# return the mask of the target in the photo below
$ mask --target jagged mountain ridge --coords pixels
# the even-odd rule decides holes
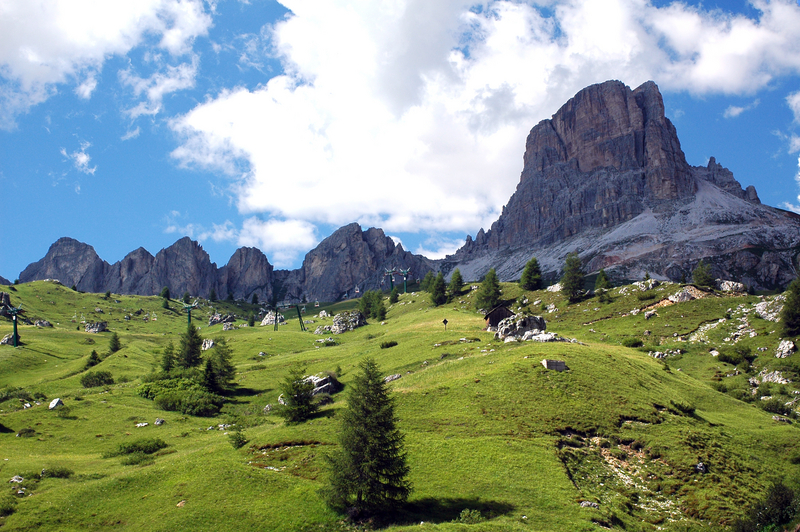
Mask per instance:
[[[416,278],[434,269],[449,272],[458,266],[466,279],[478,279],[493,266],[503,281],[518,279],[529,257],[536,256],[547,276],[556,278],[567,254],[577,250],[589,272],[605,268],[614,278],[639,279],[645,274],[674,280],[687,279],[700,259],[711,263],[715,276],[739,280],[756,289],[783,288],[795,275],[800,242],[800,216],[761,204],[754,186],[743,189],[730,171],[711,158],[705,167],[688,165],[673,124],[666,118],[662,97],[655,83],[648,82],[633,90],[618,81],[609,81],[582,89],[550,118],[533,127],[527,139],[521,180],[498,220],[449,257],[438,262],[405,251],[378,229],[363,230],[355,223],[340,228],[307,254],[300,270],[274,270],[263,253],[255,248],[239,248],[227,265],[217,269],[199,244],[185,237],[154,256],[141,247],[111,266],[99,258],[92,247],[68,238],[57,241],[45,257],[19,274],[22,281],[53,278],[87,291],[155,295],[166,285],[176,294],[206,295],[213,287],[220,298],[230,293],[235,297],[300,301],[304,297],[331,302],[359,290],[379,288],[386,267],[410,268]]]
[[[494,266],[501,280],[518,279],[526,261],[536,255],[545,271],[555,278],[567,254],[577,250],[589,272],[605,268],[618,278],[641,278],[645,273],[674,280],[691,277],[691,271],[702,258],[711,263],[716,276],[738,279],[757,289],[783,287],[796,275],[795,264],[800,245],[800,216],[761,204],[753,185],[743,189],[730,172],[711,158],[706,168],[687,164],[674,125],[665,117],[662,97],[655,83],[648,82],[633,90],[618,81],[610,81],[584,88],[551,117],[535,126],[528,136],[520,183],[499,218],[488,231],[482,230],[440,266],[446,271],[458,267],[467,278],[478,278]]]
[[[64,284],[88,292],[106,292],[145,295],[157,295],[166,285],[174,298],[186,292],[194,296],[207,297],[212,288],[221,299],[230,294],[237,299],[251,299],[254,293],[260,301],[281,300],[299,301],[304,297],[310,300],[335,301],[348,293],[353,294],[357,285],[360,291],[379,288],[386,268],[410,268],[418,277],[433,269],[433,261],[407,252],[379,229],[373,228],[364,231],[354,222],[339,229],[308,253],[300,270],[275,270],[263,253],[255,247],[239,247],[225,266],[218,268],[199,243],[186,236],[153,256],[141,246],[118,262],[110,264],[99,257],[92,246],[67,237],[57,240],[42,259],[29,265],[19,276],[21,282],[46,279],[57,279]]]

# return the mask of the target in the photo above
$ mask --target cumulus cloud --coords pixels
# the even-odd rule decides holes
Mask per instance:
[[[14,127],[15,116],[56,93],[56,85],[85,77],[75,90],[79,97],[88,98],[96,86],[96,80],[91,73],[100,71],[102,65],[111,55],[124,55],[149,37],[158,39],[156,46],[175,57],[189,52],[195,38],[206,34],[212,21],[201,0],[76,0],[68,2],[32,2],[28,0],[4,0],[0,21],[0,127],[7,129]]]
[[[140,129],[138,126],[133,130],[131,130],[127,132],[120,139],[124,141],[133,139],[137,138],[140,134]]]
[[[211,230],[197,223],[180,223],[187,217],[178,211],[171,211],[165,218],[164,232],[170,234],[176,233],[195,238],[201,242],[208,240],[219,242],[230,242],[240,246],[256,247],[266,253],[271,264],[278,267],[291,267],[301,254],[313,247],[319,242],[314,225],[303,221],[270,219],[265,221],[257,217],[251,217],[244,220],[241,229],[237,229],[233,222],[227,220],[221,224],[212,224]]]
[[[239,210],[302,224],[361,222],[394,232],[445,231],[473,232],[495,220],[519,179],[525,138],[531,127],[586,85],[617,78],[634,87],[651,78],[664,90],[749,95],[780,75],[800,72],[800,7],[788,0],[756,0],[757,18],[704,10],[676,3],[660,8],[645,0],[571,0],[546,4],[492,1],[476,6],[461,0],[350,3],[342,0],[311,5],[297,0],[283,0],[291,15],[264,29],[285,71],[257,89],[229,88],[172,121],[172,127],[184,140],[172,155],[183,165],[225,171],[234,179]],[[439,255],[454,250],[450,245],[421,246],[426,253]]]
[[[65,148],[61,148],[60,151],[61,155],[72,162],[75,169],[87,175],[94,175],[97,168],[96,166],[92,167],[89,166],[91,159],[90,155],[85,151],[91,147],[91,143],[83,141],[81,144],[80,150],[76,150],[69,154]],[[79,193],[79,186],[75,191]]]
[[[744,112],[754,109],[759,105],[760,101],[759,99],[755,99],[751,104],[744,106],[735,106],[731,105],[725,110],[723,114],[724,118],[733,118],[737,117]]]

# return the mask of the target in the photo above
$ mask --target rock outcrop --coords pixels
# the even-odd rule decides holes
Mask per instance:
[[[9,285],[13,284],[12,282],[5,278],[1,276],[0,277],[0,285]]]
[[[19,278],[21,282],[27,282],[35,280],[58,279],[64,286],[75,286],[79,290],[93,292],[105,291],[104,279],[109,265],[98,256],[93,247],[71,238],[63,237],[52,244],[44,258],[30,265],[21,272]]]
[[[535,254],[545,274],[555,278],[567,254],[577,250],[588,272],[603,269],[619,278],[641,278],[646,271],[665,279],[689,278],[700,258],[711,264],[716,277],[740,280],[755,289],[785,286],[795,275],[793,261],[800,250],[800,215],[761,205],[754,187],[743,189],[730,172],[711,158],[705,167],[693,167],[686,162],[674,125],[665,117],[663,101],[656,85],[650,81],[633,90],[616,80],[584,88],[551,117],[535,126],[528,135],[522,174],[516,191],[488,231],[479,231],[474,240],[470,236],[463,247],[443,262],[443,271],[458,267],[465,278],[478,278],[494,266],[501,280],[518,279],[526,262]]]

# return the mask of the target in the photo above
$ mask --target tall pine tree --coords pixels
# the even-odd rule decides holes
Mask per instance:
[[[526,264],[520,280],[520,286],[525,290],[538,290],[542,288],[542,274],[537,258],[533,256]]]
[[[450,282],[447,289],[448,296],[450,300],[451,300],[460,296],[463,287],[464,281],[459,269],[457,267],[452,273]]]
[[[439,306],[443,304],[447,301],[446,288],[442,272],[439,272],[435,279],[431,288],[431,301],[435,306]]]
[[[499,282],[494,267],[485,275],[484,279],[476,293],[475,303],[476,309],[481,309],[488,311],[497,306],[500,296],[500,291]]]
[[[696,285],[710,288],[714,288],[715,282],[711,271],[711,267],[702,260],[701,260],[693,271],[692,276],[693,281]]]
[[[800,279],[795,279],[790,284],[786,293],[786,299],[781,314],[781,319],[784,336],[794,337],[800,335]]]
[[[202,339],[197,328],[193,324],[189,324],[185,333],[181,335],[176,360],[176,365],[182,368],[190,368],[198,366],[202,363],[201,353],[202,343]]]
[[[567,255],[565,262],[564,271],[560,281],[562,294],[567,297],[570,303],[578,302],[582,296],[583,290],[585,273],[582,268],[581,260],[575,252]]]
[[[368,358],[359,363],[360,371],[350,386],[347,409],[342,413],[342,425],[339,435],[339,449],[328,458],[330,469],[330,486],[322,492],[328,504],[339,510],[349,510],[354,516],[389,511],[406,501],[412,489],[407,477],[409,472],[404,449],[404,436],[397,427],[393,400],[374,359]]]
[[[598,273],[596,278],[594,290],[600,302],[606,302],[610,300],[610,297],[608,293],[612,286],[610,281],[603,268]]]

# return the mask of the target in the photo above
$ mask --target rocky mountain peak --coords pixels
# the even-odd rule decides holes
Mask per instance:
[[[38,279],[58,279],[63,285],[70,286],[75,285],[79,290],[94,291],[99,291],[108,264],[101,260],[92,246],[68,237],[62,237],[50,246],[44,258],[31,264],[20,273],[20,282],[26,282]]]

